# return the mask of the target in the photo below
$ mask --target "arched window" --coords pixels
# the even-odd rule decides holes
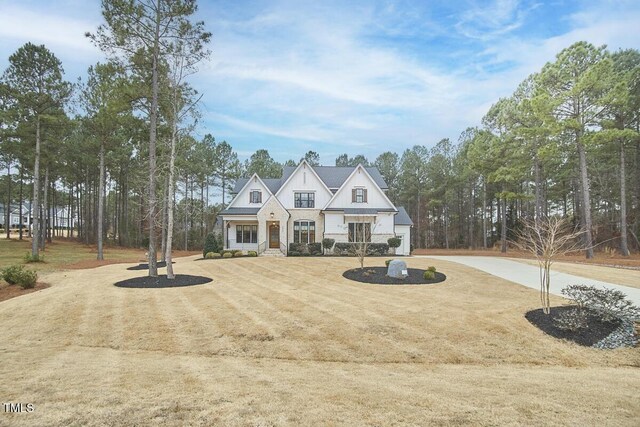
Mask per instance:
[[[294,243],[315,243],[315,222],[306,220],[294,221],[294,227],[293,231],[294,235]]]

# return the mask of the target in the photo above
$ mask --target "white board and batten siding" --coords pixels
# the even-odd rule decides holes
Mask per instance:
[[[336,208],[344,209],[345,208],[364,208],[387,209],[391,209],[395,210],[395,206],[391,203],[380,188],[375,183],[365,170],[361,167],[358,167],[342,186],[335,195],[333,199],[327,207],[327,209]],[[367,189],[367,203],[357,203],[352,200],[352,190],[355,188],[363,188]]]
[[[303,162],[293,173],[286,183],[278,191],[277,195],[278,199],[287,210],[295,209],[294,193],[301,192],[314,193],[315,204],[314,209],[322,209],[329,201],[333,195],[320,180],[315,173]]]
[[[266,187],[259,178],[254,175],[245,186],[235,197],[228,206],[228,208],[258,208],[262,206],[271,195],[270,191]],[[261,191],[261,203],[250,203],[250,192],[255,190]]]
[[[401,238],[401,246],[396,249],[396,254],[401,255],[410,255],[410,232],[411,226],[407,225],[395,225],[395,233],[397,237]]]

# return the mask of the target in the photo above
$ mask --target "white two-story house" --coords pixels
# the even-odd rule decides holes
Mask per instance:
[[[387,185],[377,168],[317,166],[313,167],[303,160],[297,167],[285,167],[281,179],[261,179],[256,173],[248,179],[244,178],[237,181],[233,192],[235,196],[227,208],[220,213],[223,229],[224,249],[256,250],[259,254],[278,251],[286,255],[289,243],[308,243],[321,242],[323,238],[331,238],[338,242],[352,242],[362,238],[375,243],[386,243],[390,237],[400,237],[403,243],[395,252],[407,256],[410,252],[410,232],[413,224],[404,208],[395,206],[386,195]]]

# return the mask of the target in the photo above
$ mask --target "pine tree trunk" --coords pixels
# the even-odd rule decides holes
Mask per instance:
[[[628,232],[627,229],[627,218],[626,211],[627,207],[626,198],[626,187],[625,154],[624,144],[620,143],[620,192],[621,196],[620,213],[620,222],[621,244],[621,254],[624,256],[629,256],[629,253],[627,237]]]
[[[177,131],[177,113],[174,109],[174,120],[171,139],[169,171],[167,205],[167,236],[165,257],[167,268],[167,279],[174,279],[175,277],[172,264],[172,247],[174,223],[174,205],[175,181],[174,176],[175,170],[175,166]]]
[[[484,177],[483,178],[483,213],[482,217],[483,233],[483,249],[487,250],[487,220],[486,216],[487,206],[487,190],[486,181]]]
[[[19,240],[23,240],[23,213],[22,209],[23,205],[23,196],[24,198],[23,191],[23,178],[24,180],[23,173],[23,168],[21,164],[19,169],[20,175],[19,198],[19,208],[18,206],[19,212]]]
[[[97,243],[97,260],[104,260],[103,243],[103,234],[104,212],[105,168],[104,160],[105,152],[104,142],[101,141],[99,156],[99,173],[98,206]]]
[[[32,218],[32,246],[31,255],[32,259],[38,259],[39,255],[39,220],[38,216],[40,199],[39,197],[40,187],[40,181],[39,177],[40,169],[40,143],[41,145],[40,136],[40,117],[39,114],[36,118],[36,144],[34,168],[33,195],[33,202],[31,206]]]
[[[166,257],[167,237],[168,230],[167,226],[168,218],[167,219],[168,211],[168,187],[169,177],[166,177],[165,181],[164,196],[162,212],[162,229],[161,234],[162,238],[161,247],[161,262],[166,262]]]
[[[7,167],[7,178],[8,182],[7,191],[7,202],[5,206],[5,214],[6,218],[5,222],[6,238],[10,239],[11,226],[10,222],[11,218],[11,163],[9,160]]]
[[[507,213],[506,215],[507,207],[507,201],[506,197],[503,197],[502,202],[502,216],[501,221],[502,219],[501,232],[501,252],[506,254],[507,250]]]
[[[583,223],[585,230],[585,244],[586,248],[585,253],[587,259],[591,259],[594,255],[593,250],[592,225],[591,210],[590,193],[587,169],[585,148],[580,138],[580,133],[576,137],[577,147],[579,158],[580,175],[582,190],[582,213]]]

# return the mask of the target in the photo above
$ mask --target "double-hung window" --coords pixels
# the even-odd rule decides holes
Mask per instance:
[[[260,203],[262,202],[261,191],[257,190],[251,190],[249,194],[250,198],[249,202],[252,203]]]
[[[311,192],[294,192],[294,208],[315,208],[315,193]]]
[[[352,202],[355,203],[367,203],[367,189],[362,187],[352,188]]]

